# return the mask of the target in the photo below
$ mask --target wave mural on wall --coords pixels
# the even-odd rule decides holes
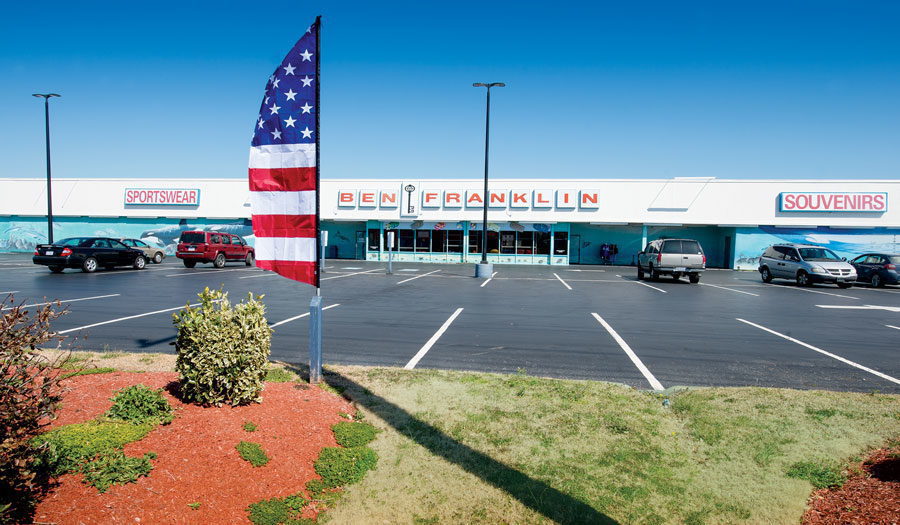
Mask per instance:
[[[837,228],[829,227],[807,228],[788,228],[768,226],[761,226],[757,228],[740,228],[737,237],[735,269],[757,269],[759,256],[770,245],[782,242],[819,245],[830,249],[840,256],[850,259],[862,254],[871,252],[900,253],[900,229],[882,228]]]

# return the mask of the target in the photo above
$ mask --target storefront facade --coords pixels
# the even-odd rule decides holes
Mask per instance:
[[[634,264],[636,255],[648,241],[663,237],[697,239],[703,247],[710,267],[751,269],[764,248],[774,242],[808,242],[827,246],[846,257],[869,251],[900,253],[900,212],[894,208],[900,196],[900,181],[753,180],[689,179],[656,180],[566,179],[547,181],[524,179],[499,179],[491,181],[486,239],[482,240],[482,217],[485,198],[479,180],[323,180],[321,207],[322,228],[328,232],[327,257],[387,261],[389,236],[395,239],[392,256],[397,261],[459,263],[479,261],[485,240],[490,261],[500,264]],[[217,229],[239,234],[253,242],[247,184],[245,180],[121,179],[61,179],[54,181],[54,236],[98,235],[140,238],[172,251],[180,230]],[[46,187],[42,179],[0,179],[0,251],[32,251],[35,244],[46,241]]]

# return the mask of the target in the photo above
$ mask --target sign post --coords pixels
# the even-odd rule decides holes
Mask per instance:
[[[394,242],[395,232],[389,231],[387,234],[387,239],[388,247],[387,245],[388,255],[388,259],[387,274],[390,275],[392,274],[392,257]]]
[[[321,230],[321,248],[320,252],[321,256],[320,263],[320,273],[325,273],[325,249],[328,244],[327,242],[328,238],[328,230]]]
[[[310,304],[309,355],[310,370],[309,371],[309,381],[314,384],[320,382],[322,378],[322,331],[323,317],[322,298],[319,294],[312,297]]]

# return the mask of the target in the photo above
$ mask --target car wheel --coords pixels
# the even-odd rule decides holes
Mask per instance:
[[[847,289],[851,287],[852,287],[852,283],[837,283],[837,286],[842,289]]]
[[[871,278],[870,282],[872,287],[877,288],[884,286],[884,283],[880,276],[876,272]]]
[[[253,266],[254,264],[254,257],[253,253],[248,253],[245,259],[245,262],[246,266]]]
[[[98,263],[96,258],[92,257],[88,257],[83,261],[82,265],[82,271],[86,273],[92,273],[96,271],[98,267]]]
[[[153,263],[158,264],[162,263],[163,258],[163,254],[160,252],[156,252],[153,258]]]
[[[797,272],[796,281],[797,285],[801,287],[806,287],[810,285],[808,274],[803,271]]]
[[[760,271],[762,281],[765,283],[769,283],[771,282],[773,278],[768,267],[763,267]]]
[[[690,274],[689,277],[689,282],[693,284],[695,284],[699,283],[700,279],[700,275],[698,274]]]
[[[650,271],[650,277],[652,281],[658,281],[660,275],[658,271],[654,269],[652,265],[651,265],[649,269]]]
[[[226,259],[224,255],[224,254],[219,253],[215,258],[213,262],[214,267],[219,268],[223,268],[225,265]]]
[[[679,273],[673,273],[671,276],[673,280],[677,281],[678,280],[681,278],[681,274]]]
[[[196,265],[196,261],[192,260],[188,260],[184,259],[183,262],[184,266],[188,268],[194,268]]]
[[[645,274],[643,268],[639,265],[638,264],[637,273],[637,279],[640,280],[644,280],[645,278]]]
[[[138,255],[134,260],[133,264],[133,268],[137,270],[141,270],[145,268],[146,264],[146,260],[143,255]]]
[[[65,267],[61,266],[57,266],[53,265],[55,266],[49,266],[49,270],[53,273],[62,273]]]

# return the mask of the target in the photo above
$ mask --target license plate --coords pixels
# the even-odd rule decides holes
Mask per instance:
[[[188,248],[187,246],[187,251],[193,251],[191,252],[195,251],[195,247],[191,246],[189,246]]]
[[[673,270],[677,272],[682,272],[686,271],[686,268],[684,267],[677,267]]]
[[[45,252],[45,255],[49,256],[53,256],[55,253],[54,251],[50,250],[49,250]]]

